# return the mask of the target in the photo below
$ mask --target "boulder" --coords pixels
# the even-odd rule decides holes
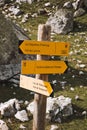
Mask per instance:
[[[79,17],[83,15],[83,13],[84,15],[86,11],[82,8],[80,8],[74,12],[74,17]]]
[[[17,99],[10,99],[10,100],[4,103],[1,103],[0,106],[0,111],[1,115],[5,117],[9,117],[14,116],[14,115],[20,108],[20,104],[19,104]]]
[[[73,110],[71,102],[71,98],[67,97],[65,97],[61,95],[62,96],[56,97],[58,98],[53,98],[49,97],[47,100],[47,107],[46,111],[47,115],[46,113],[46,118],[49,119],[54,122],[58,122],[61,123],[62,121],[62,117],[67,117],[73,114]]]
[[[47,24],[51,26],[52,32],[54,32],[58,34],[66,34],[73,30],[73,15],[72,11],[70,11],[66,9],[59,9],[54,15],[49,17],[46,23]]]
[[[59,122],[60,124],[63,117],[67,117],[73,114],[73,110],[71,102],[71,98],[67,97],[65,97],[61,95],[61,96],[54,98],[48,97],[47,100],[46,114],[46,118],[54,122]],[[28,105],[27,110],[31,112],[33,115],[34,111],[34,101],[32,102]]]
[[[7,20],[0,12],[0,81],[2,80],[6,80],[16,74],[20,72],[20,70],[21,66],[20,68],[21,61],[22,59],[26,59],[26,56],[22,54],[19,54],[18,50],[18,46],[19,40],[22,40],[29,39],[29,38],[23,30],[24,29],[22,29],[17,25],[13,23],[9,20]]]

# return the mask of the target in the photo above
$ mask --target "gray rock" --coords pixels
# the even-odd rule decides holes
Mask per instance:
[[[13,7],[15,6],[11,6],[11,8],[10,6],[8,10],[10,11],[10,12],[16,16],[18,16],[22,14],[23,12],[18,8]]]
[[[23,122],[26,121],[30,120],[28,118],[27,112],[24,110],[21,111],[18,111],[15,115],[16,118]]]
[[[21,66],[20,68],[21,64],[10,64],[6,65],[2,64],[4,65],[0,65],[0,80],[3,80],[1,81],[6,80],[7,80],[13,76],[13,75],[21,73],[20,72],[20,70]]]
[[[29,15],[28,13],[24,15],[21,22],[24,23],[28,21]]]
[[[75,10],[78,8],[79,1],[78,0],[74,2],[73,1],[72,5]]]
[[[18,46],[19,40],[22,40],[29,39],[25,33],[20,27],[8,20],[4,18],[4,17],[0,12],[0,80],[5,80],[11,77],[15,74],[20,72],[20,67],[21,69],[20,63],[21,65],[21,60],[26,58],[26,56],[24,55],[19,54],[18,50]]]
[[[14,115],[20,108],[20,104],[19,104],[17,99],[10,99],[10,100],[4,103],[1,103],[0,106],[0,111],[1,115],[6,116],[4,117],[9,117],[14,116]]]
[[[74,17],[79,17],[83,15],[83,13],[84,15],[86,11],[84,9],[80,8],[74,12]]]
[[[72,3],[73,2],[69,1],[65,3],[64,3],[63,7],[70,9],[73,7],[72,4]]]
[[[47,103],[46,114],[46,118],[52,121],[58,122],[61,123],[62,117],[66,117],[72,115],[73,114],[73,110],[71,102],[71,98],[62,96],[60,96],[56,98],[50,98],[52,97],[47,98]],[[34,111],[34,102],[32,102],[28,105],[27,110],[30,111],[33,115]]]
[[[76,10],[80,8],[84,8],[83,9],[87,8],[87,0],[76,0],[76,1],[72,3],[74,9]]]
[[[61,95],[62,96],[60,96],[56,98],[50,98],[50,96],[47,100],[47,107],[46,111],[48,115],[49,115],[52,119],[53,117],[56,122],[57,118],[61,117],[60,118],[63,116],[69,116],[73,114],[73,111],[71,103],[71,98],[67,97],[65,97]]]
[[[54,32],[58,34],[66,34],[71,31],[73,30],[73,13],[72,12],[65,9],[60,9],[53,15],[55,16],[50,16],[48,19],[46,23],[47,24],[51,26],[52,32]]]

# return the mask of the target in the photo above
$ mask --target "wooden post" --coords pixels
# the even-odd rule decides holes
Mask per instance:
[[[33,130],[45,130],[45,122],[46,108],[46,96],[38,94],[35,94],[34,99],[34,107],[33,122]],[[38,27],[38,41],[46,41],[50,40],[50,36],[51,28],[49,25],[44,25],[46,24],[42,25],[40,24]],[[36,79],[40,79],[46,81],[48,81],[48,75],[46,75],[36,74]],[[49,57],[48,56],[37,55],[37,60],[45,60]]]

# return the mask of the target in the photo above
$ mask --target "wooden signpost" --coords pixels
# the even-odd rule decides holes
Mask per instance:
[[[20,43],[19,48],[21,50],[23,54],[34,54],[49,55],[55,55],[68,56],[69,47],[69,43],[63,42],[57,42],[43,41],[38,41],[24,40],[25,41],[20,41],[21,45]]]
[[[48,84],[48,74],[57,73],[64,73],[64,72],[67,68],[67,66],[65,62],[63,61],[49,61],[49,56],[44,56],[47,55],[55,55],[68,56],[69,47],[69,43],[61,42],[50,42],[50,37],[51,27],[48,25],[39,25],[38,30],[38,41],[25,40],[20,42],[19,49],[20,49],[22,53],[27,54],[37,54],[37,60],[32,61],[24,60],[22,62],[21,73],[24,74],[36,74],[36,76],[37,77],[33,78],[27,76],[21,75],[20,78],[20,87],[36,92],[34,96],[34,105],[33,122],[33,130],[45,130],[45,122],[46,106],[46,102],[47,96],[51,96],[50,95],[53,91],[51,86],[49,82]]]
[[[35,92],[46,96],[50,96],[53,91],[53,90],[49,82],[43,81],[44,80],[37,79],[30,77],[22,75],[20,75],[20,87],[24,88],[28,90],[34,91]]]

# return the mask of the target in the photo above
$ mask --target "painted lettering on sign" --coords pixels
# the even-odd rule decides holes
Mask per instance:
[[[46,96],[50,96],[53,91],[53,90],[49,82],[43,81],[39,79],[37,79],[30,77],[22,75],[20,75],[20,87],[25,88],[25,89],[33,91],[37,93],[42,94]]]
[[[23,52],[21,53],[28,54],[35,54],[50,55],[55,55],[68,56],[69,48],[69,43],[65,42],[57,42],[43,41],[37,41],[25,40],[20,42],[22,43],[19,45],[19,49]]]
[[[63,61],[47,61],[41,60],[43,61],[38,60],[40,61],[35,61],[23,60],[22,63],[21,73],[24,74],[47,74],[60,73],[64,73],[64,72],[67,68],[67,66],[65,62]],[[25,65],[26,63],[26,67]]]

